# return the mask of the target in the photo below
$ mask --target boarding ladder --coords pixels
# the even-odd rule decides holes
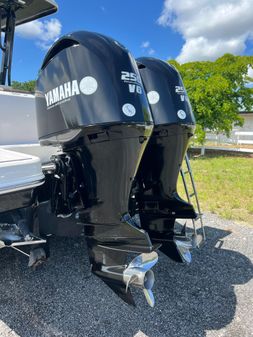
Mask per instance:
[[[187,153],[185,157],[186,170],[185,171],[182,165],[180,171],[183,183],[187,198],[189,203],[192,204],[192,199],[195,198],[197,209],[197,217],[194,219],[192,219],[193,228],[194,232],[194,235],[197,241],[196,240],[196,244],[197,248],[199,246],[198,242],[199,240],[197,239],[199,235],[196,223],[199,221],[200,223],[200,231],[202,236],[202,240],[199,241],[205,242],[206,238],[202,215],[201,211],[197,192],[196,187],[194,180],[193,174],[190,163],[190,160]],[[189,173],[191,187],[193,191],[194,192],[190,193],[186,179],[186,175],[188,175]]]

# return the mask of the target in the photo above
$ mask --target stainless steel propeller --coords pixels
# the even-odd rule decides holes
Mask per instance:
[[[123,279],[126,285],[126,291],[130,285],[137,287],[142,289],[148,304],[152,307],[154,306],[155,302],[154,296],[152,290],[155,280],[153,271],[150,269],[158,262],[158,255],[156,252],[144,253],[140,255],[133,259],[126,269],[124,270],[123,275]]]

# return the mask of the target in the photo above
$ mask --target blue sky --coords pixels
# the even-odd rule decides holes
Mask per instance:
[[[80,30],[96,31],[112,37],[124,44],[132,53],[135,57],[151,55],[162,59],[175,58],[182,63],[193,60],[214,59],[226,52],[242,55],[247,54],[253,54],[253,0],[132,0],[95,0],[91,1],[85,0],[58,0],[59,12],[31,25],[24,25],[18,29],[15,41],[13,73],[13,80],[23,81],[35,79],[47,49],[56,38],[71,31]]]
[[[57,1],[59,8],[58,13],[47,18],[58,18],[62,25],[61,35],[76,30],[86,30],[99,32],[112,37],[124,44],[136,57],[151,54],[166,60],[169,56],[174,57],[178,54],[182,45],[182,41],[181,36],[170,29],[160,26],[156,22],[162,10],[163,2],[162,0],[149,1],[145,0],[129,0],[125,1],[107,0],[95,0],[91,1],[75,0],[68,1],[64,0]],[[20,80],[27,80],[35,78],[46,51],[36,46],[33,39],[27,39],[17,36],[15,42],[15,48],[13,72],[13,79]],[[145,42],[149,42],[148,48],[141,47]]]

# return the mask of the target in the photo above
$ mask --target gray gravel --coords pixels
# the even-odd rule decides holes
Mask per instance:
[[[161,253],[159,263],[154,269],[156,280],[154,291],[157,304],[153,310],[147,306],[142,295],[138,290],[134,291],[137,307],[130,307],[120,300],[101,280],[90,274],[85,245],[81,240],[52,238],[51,247],[51,257],[48,263],[35,272],[28,269],[26,258],[13,251],[1,250],[0,255],[1,272],[0,277],[1,290],[0,297],[0,337],[7,337],[52,337],[56,336],[71,337],[122,337],[196,337],[246,337],[253,336],[253,280],[253,267],[251,262],[253,257],[253,227],[240,225],[221,219],[214,215],[206,214],[204,219],[207,227],[208,242],[202,250],[193,252],[193,263],[189,266],[182,266],[171,261]]]

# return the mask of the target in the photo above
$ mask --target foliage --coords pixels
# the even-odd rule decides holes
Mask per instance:
[[[13,81],[12,83],[12,87],[15,89],[22,90],[30,92],[34,92],[35,91],[35,87],[36,81],[34,80],[30,80],[32,81],[23,82]]]
[[[205,130],[208,129],[217,133],[225,133],[228,137],[234,125],[242,125],[243,121],[237,112],[242,111],[251,111],[253,106],[253,89],[246,86],[248,83],[253,81],[247,75],[249,66],[253,66],[253,56],[235,56],[230,54],[226,54],[213,62],[209,61],[192,62],[181,65],[172,59],[169,63],[174,65],[179,71],[182,77],[191,102],[198,126],[197,131],[198,138],[202,144],[205,138]]]

